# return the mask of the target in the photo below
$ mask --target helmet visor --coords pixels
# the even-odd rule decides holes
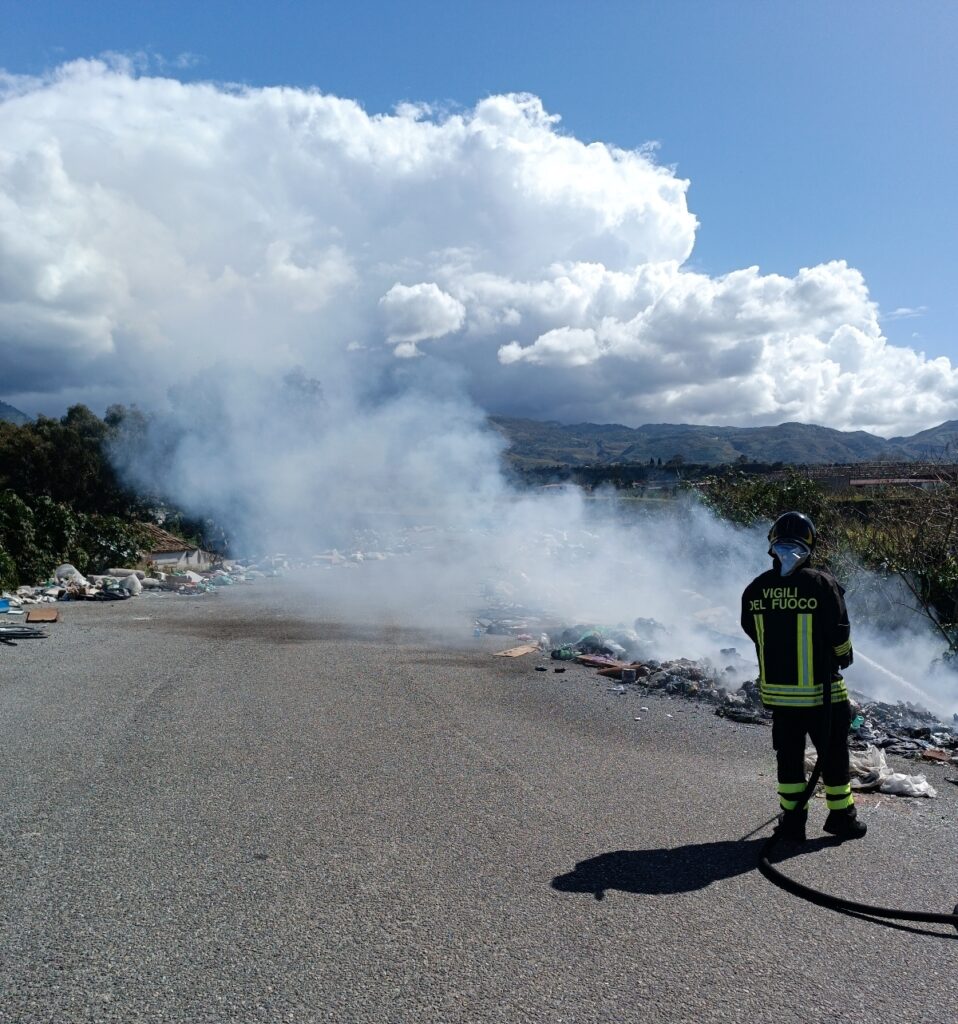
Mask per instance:
[[[779,560],[781,576],[786,577],[790,575],[806,561],[810,554],[810,548],[800,541],[792,539],[786,539],[771,544],[770,553]]]

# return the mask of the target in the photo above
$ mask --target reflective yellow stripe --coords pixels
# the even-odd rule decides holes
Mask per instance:
[[[760,688],[763,703],[768,706],[793,707],[813,707],[820,706],[823,702],[822,686],[806,687],[800,687],[793,685],[776,685],[764,683]],[[848,692],[843,680],[839,680],[832,683],[831,699],[834,704],[848,699]]]
[[[778,783],[778,790],[779,794],[802,793],[806,787],[806,783],[802,782],[800,783]]]
[[[808,614],[799,614],[797,616],[796,631],[798,667],[797,672],[798,686],[805,688],[814,686],[814,679],[812,645],[812,616]]]
[[[837,786],[826,786],[824,787],[826,795],[837,796],[848,795],[851,791],[850,783]]]
[[[764,687],[765,681],[764,644],[765,643],[764,630],[764,617],[760,614],[755,614],[754,619],[757,641],[757,647],[760,675],[760,685]]]
[[[839,656],[849,653],[851,650],[851,643],[850,640],[833,648],[834,653]]]
[[[826,805],[829,810],[842,810],[854,805],[854,796],[849,792],[847,795],[839,797],[826,796]]]

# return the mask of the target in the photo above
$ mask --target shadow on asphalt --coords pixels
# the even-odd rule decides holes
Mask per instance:
[[[606,853],[578,862],[573,871],[555,877],[550,885],[558,891],[591,893],[600,901],[609,889],[653,895],[667,895],[704,888],[714,882],[756,870],[760,850],[767,838],[724,841],[646,850],[622,850]],[[811,853],[835,843],[829,836],[809,841],[800,846],[781,847],[775,860],[780,861],[799,854]]]

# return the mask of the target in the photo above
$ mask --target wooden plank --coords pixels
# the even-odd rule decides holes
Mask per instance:
[[[538,651],[539,647],[535,644],[526,644],[495,653],[495,656],[508,657],[518,657]]]

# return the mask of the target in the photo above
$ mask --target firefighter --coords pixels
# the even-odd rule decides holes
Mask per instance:
[[[782,812],[776,831],[784,838],[804,842],[808,806],[796,806],[806,786],[804,756],[806,735],[810,737],[822,761],[828,815],[823,830],[844,840],[864,836],[867,826],[858,820],[849,781],[848,735],[850,724],[848,693],[840,670],[851,665],[853,658],[844,590],[828,572],[809,566],[816,543],[816,529],[808,516],[792,510],[777,518],[768,535],[772,568],[755,578],[742,594],[741,626],[754,643],[758,659],[761,700],[773,713],[773,745],[777,758],[778,790]],[[823,709],[823,686],[831,687],[830,728]]]

